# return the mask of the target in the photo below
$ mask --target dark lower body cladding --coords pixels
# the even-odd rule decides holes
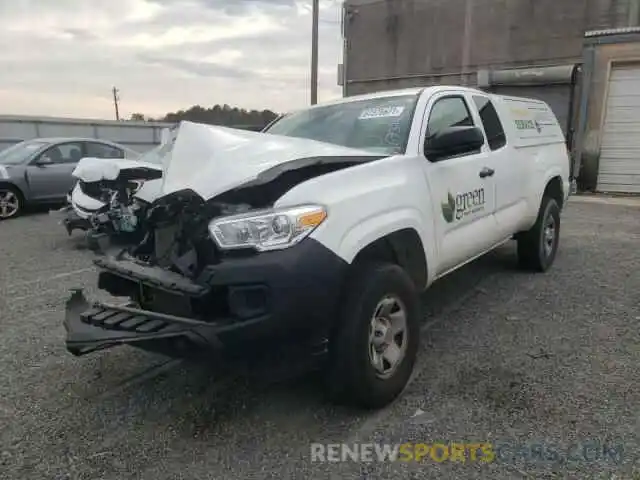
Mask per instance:
[[[307,239],[298,245],[282,251],[267,252],[246,257],[225,258],[218,264],[206,267],[195,281],[158,267],[142,266],[132,261],[108,257],[95,261],[100,270],[99,287],[114,295],[135,298],[129,304],[121,305],[89,302],[79,290],[68,299],[64,324],[67,331],[67,349],[77,355],[125,344],[178,357],[187,357],[213,353],[234,356],[250,354],[265,347],[272,352],[278,352],[286,346],[314,351],[309,353],[323,353],[337,310],[346,272],[347,263],[314,239]]]

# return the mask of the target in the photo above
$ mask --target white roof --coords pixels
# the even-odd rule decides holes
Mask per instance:
[[[468,92],[486,94],[486,93],[476,88],[454,85],[434,85],[436,86],[422,87],[417,87],[401,89],[374,92],[372,93],[357,95],[336,99],[331,101],[323,102],[314,106],[310,107],[295,109],[298,111],[319,108],[324,106],[341,104],[364,100],[371,100],[381,98],[385,98],[408,95],[418,95],[424,92],[430,93],[429,90],[449,90],[466,91]]]

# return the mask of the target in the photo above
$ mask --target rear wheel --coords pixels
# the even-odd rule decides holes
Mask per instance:
[[[22,212],[24,205],[23,198],[21,194],[16,188],[9,185],[0,185],[0,221],[19,216]]]
[[[534,225],[529,231],[520,233],[517,239],[517,246],[519,263],[521,267],[526,269],[540,272],[544,272],[551,267],[555,259],[559,243],[560,227],[560,209],[555,199],[545,196],[542,201],[537,219]]]
[[[330,344],[330,366],[327,373],[328,387],[335,401],[365,408],[382,408],[394,400],[404,389],[411,375],[419,347],[419,325],[420,319],[419,296],[412,281],[405,271],[397,265],[376,263],[363,265],[353,277],[339,320],[339,324]]]

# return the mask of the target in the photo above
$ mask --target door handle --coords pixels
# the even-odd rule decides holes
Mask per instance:
[[[492,169],[487,167],[485,167],[480,171],[479,176],[480,178],[484,178],[489,177],[494,175],[495,171],[495,170]]]

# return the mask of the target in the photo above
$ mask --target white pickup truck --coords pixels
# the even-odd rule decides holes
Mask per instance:
[[[289,114],[271,125],[264,134],[184,122],[180,125],[169,164],[165,168],[160,195],[147,207],[145,240],[113,256],[97,259],[100,288],[115,296],[128,297],[127,304],[89,302],[80,289],[66,302],[67,349],[76,355],[125,343],[182,357],[198,351],[245,352],[291,344],[322,356],[329,388],[335,399],[369,408],[382,408],[399,395],[410,378],[419,347],[420,293],[438,279],[513,238],[522,267],[543,272],[552,265],[558,248],[561,212],[569,195],[569,159],[560,125],[547,104],[537,100],[496,96],[465,87],[437,86],[347,98]]]

